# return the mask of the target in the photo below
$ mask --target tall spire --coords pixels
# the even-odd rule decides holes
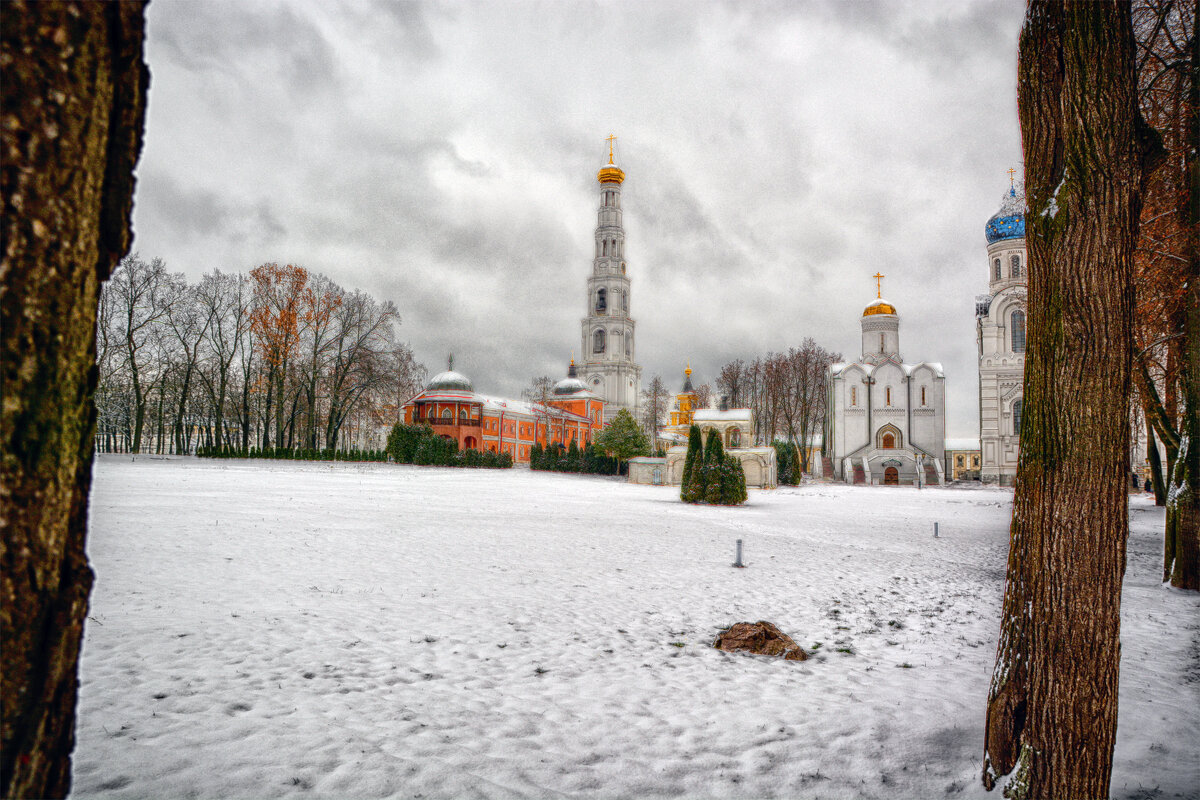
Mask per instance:
[[[614,135],[610,135],[607,139],[609,146],[609,163],[610,165],[614,164],[614,160],[613,143],[617,137]]]
[[[1010,167],[1007,171],[1010,177],[1010,189],[1015,191],[1015,169]]]
[[[448,354],[447,365],[448,363],[447,370],[449,371],[453,371],[453,364],[454,358],[452,352]]]

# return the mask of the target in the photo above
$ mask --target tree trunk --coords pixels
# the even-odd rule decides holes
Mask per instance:
[[[1155,496],[1155,505],[1164,507],[1166,500],[1165,487],[1161,461],[1153,426],[1148,419],[1146,424],[1147,438],[1147,454],[1150,465],[1151,477],[1151,486]]]
[[[0,354],[4,387],[1,494],[5,522],[0,548],[0,625],[3,702],[0,712],[0,797],[62,797],[70,788],[79,648],[93,576],[86,559],[87,504],[93,455],[96,315],[99,286],[129,247],[134,165],[140,152],[148,72],[142,60],[144,25],[142,3],[76,4],[5,2],[2,32],[4,125],[2,131],[3,256],[0,262]]]
[[[988,703],[983,781],[987,788],[1016,768],[1004,794],[1013,798],[1107,797],[1117,722],[1120,603],[1127,533],[1133,294],[1132,274],[1145,150],[1139,137],[1132,27],[1128,5],[1054,1],[1030,3],[1020,40],[1018,96],[1028,188],[1026,235],[1029,246],[1029,327],[1020,451],[1000,638]]]
[[[1192,77],[1188,94],[1189,111],[1187,120],[1189,139],[1193,145],[1184,152],[1189,185],[1186,250],[1188,262],[1188,272],[1185,308],[1183,363],[1180,370],[1183,393],[1183,406],[1180,424],[1181,440],[1168,500],[1168,513],[1175,516],[1175,558],[1171,573],[1172,587],[1200,591],[1200,161],[1194,144],[1200,140],[1200,58],[1200,16],[1193,8],[1191,50]]]

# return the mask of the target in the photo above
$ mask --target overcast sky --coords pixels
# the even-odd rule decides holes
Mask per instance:
[[[984,223],[996,210],[1021,157],[1015,93],[1017,39],[1024,8],[1021,2],[553,2],[404,3],[360,0],[271,3],[155,0],[148,9],[147,57],[152,74],[145,148],[138,168],[134,248],[195,280],[208,270],[245,271],[263,262],[295,263],[396,304],[403,319],[398,332],[434,374],[449,350],[480,392],[516,396],[537,375],[561,376],[579,342],[599,199],[596,171],[607,159],[605,136],[617,134],[636,347],[646,384],[657,373],[677,392],[688,360],[700,382],[713,382],[723,363],[796,346],[807,336],[851,359],[860,354],[860,312],[875,296],[874,272],[885,273],[884,294],[901,313],[901,355],[908,361],[942,361],[946,372],[948,437],[978,435],[974,298],[988,287]]]

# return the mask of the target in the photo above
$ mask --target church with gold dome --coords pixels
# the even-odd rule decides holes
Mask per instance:
[[[860,360],[831,364],[826,375],[826,414],[824,430],[824,465],[834,479],[859,484],[884,485],[941,485],[945,479],[945,376],[940,362],[906,362],[901,358],[899,337],[900,315],[896,307],[882,298],[880,282],[884,276],[877,273],[877,299],[866,307],[861,315],[862,353]]]

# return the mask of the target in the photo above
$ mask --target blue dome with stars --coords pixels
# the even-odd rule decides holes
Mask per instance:
[[[989,244],[1002,240],[1020,238],[1025,237],[1025,199],[1023,191],[1019,193],[1014,185],[1004,196],[1000,210],[987,221],[985,228],[986,237]]]

